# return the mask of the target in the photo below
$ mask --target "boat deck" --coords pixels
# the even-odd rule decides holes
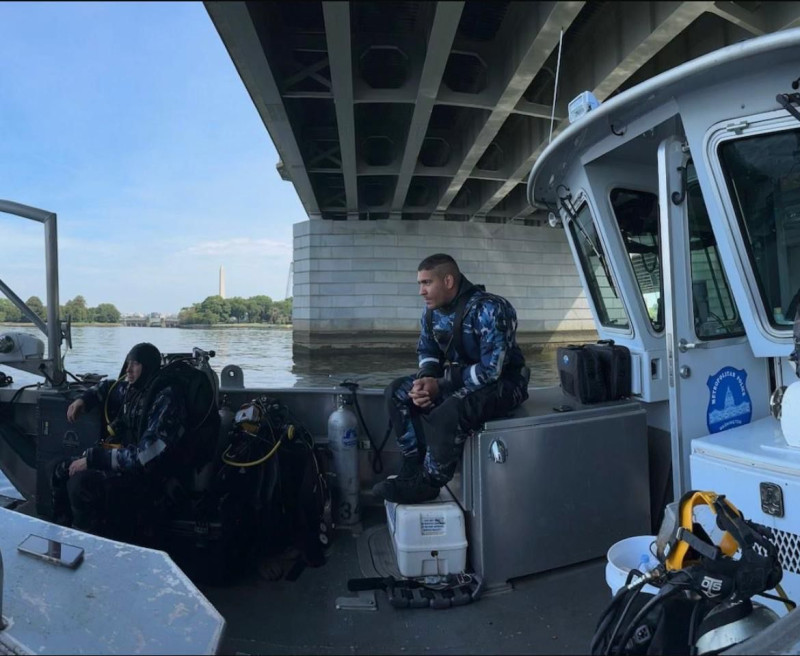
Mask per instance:
[[[229,587],[199,586],[206,596],[228,622],[221,652],[245,654],[426,654],[586,654],[598,618],[612,597],[605,581],[605,558],[514,580],[512,591],[487,593],[469,605],[442,609],[397,609],[391,606],[385,591],[375,591],[375,610],[336,609],[336,600],[341,597],[358,597],[347,589],[348,579],[364,577],[363,540],[370,530],[384,521],[383,507],[370,507],[364,513],[364,531],[359,537],[348,531],[337,531],[328,552],[327,564],[318,568],[305,568],[295,580],[267,581],[256,573]]]

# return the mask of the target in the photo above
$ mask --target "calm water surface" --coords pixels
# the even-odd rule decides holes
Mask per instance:
[[[242,367],[246,387],[300,387],[336,384],[347,378],[357,381],[363,387],[383,387],[397,376],[415,372],[417,368],[415,349],[393,352],[356,350],[333,354],[309,354],[297,358],[293,356],[291,330],[247,327],[194,329],[86,326],[72,328],[72,348],[66,355],[64,367],[73,374],[96,373],[117,376],[127,353],[134,344],[145,341],[153,343],[164,353],[191,352],[193,346],[216,353],[210,364],[218,374],[228,363]],[[531,385],[536,387],[558,382],[554,351],[541,354],[525,353],[528,364],[532,371]],[[2,371],[14,378],[15,386],[40,382],[40,377],[3,365]],[[0,326],[0,332],[26,332],[47,340],[34,328]]]

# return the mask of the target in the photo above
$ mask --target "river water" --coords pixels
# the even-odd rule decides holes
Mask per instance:
[[[357,381],[362,387],[383,387],[397,376],[415,372],[417,367],[414,349],[391,351],[359,349],[337,353],[311,354],[295,359],[293,355],[291,330],[279,328],[244,327],[188,329],[110,326],[81,326],[72,328],[72,349],[68,351],[65,360],[65,369],[74,374],[96,373],[117,376],[128,352],[133,345],[140,342],[151,342],[164,353],[188,353],[195,347],[216,352],[210,363],[218,374],[228,363],[242,367],[245,387],[275,387],[333,386],[346,378]],[[558,383],[554,354],[553,350],[542,353],[526,353],[526,359],[532,371],[531,386],[540,386]],[[43,381],[41,377],[1,365],[4,373],[13,377],[16,386]],[[25,332],[47,340],[33,327],[0,326],[0,332]]]
[[[393,352],[362,350],[320,354],[314,353],[295,360],[292,347],[292,331],[286,329],[249,327],[188,329],[111,326],[81,326],[72,328],[72,349],[68,351],[65,360],[65,369],[73,374],[98,373],[116,377],[127,354],[134,344],[145,341],[153,343],[164,353],[189,353],[194,346],[217,354],[209,361],[218,375],[226,364],[235,364],[242,367],[245,387],[277,388],[335,385],[346,379],[357,381],[361,387],[384,387],[397,376],[414,373],[417,368],[415,350]],[[532,372],[531,386],[555,385],[558,381],[554,351],[543,353],[526,353],[526,360]],[[42,382],[43,378],[4,365],[0,370],[13,377],[15,387]],[[0,494],[17,498],[21,497],[0,471]],[[32,327],[0,326],[0,332],[22,332],[35,335],[46,341],[38,330]]]

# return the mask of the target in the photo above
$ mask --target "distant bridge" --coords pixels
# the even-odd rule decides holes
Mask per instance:
[[[162,327],[173,328],[178,327],[179,324],[177,316],[153,316],[129,315],[120,317],[120,324],[125,326],[148,327]]]

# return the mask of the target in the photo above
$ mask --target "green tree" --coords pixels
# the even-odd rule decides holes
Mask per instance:
[[[46,308],[38,296],[32,296],[26,300],[27,306],[33,311],[35,315],[44,321],[46,321]],[[20,318],[22,321],[29,322],[30,320],[20,312]]]
[[[191,307],[185,307],[180,310],[178,314],[178,321],[180,325],[193,324],[201,323],[200,322],[197,309],[197,304],[195,304]]]
[[[92,320],[103,323],[118,323],[120,320],[120,313],[114,305],[109,303],[101,303],[95,308],[93,308],[93,315]]]
[[[230,316],[235,317],[240,322],[248,320],[250,307],[248,301],[241,297],[234,297],[229,299],[230,307]]]
[[[226,323],[231,315],[231,307],[229,302],[218,295],[207,297],[200,305],[199,310],[201,315],[207,319],[206,323]]]
[[[22,316],[21,313],[11,301],[5,298],[0,298],[0,321],[13,322],[19,322]]]
[[[67,301],[63,307],[63,317],[71,316],[73,322],[87,322],[90,318],[89,310],[84,297],[78,294],[74,299]]]
[[[272,299],[268,296],[264,295],[258,295],[249,298],[248,302],[250,313],[250,321],[258,323],[263,322],[269,322],[271,317],[270,313],[273,303]]]
[[[287,324],[291,323],[292,317],[292,297],[281,301],[274,302],[271,311],[271,322],[277,324]]]
[[[291,323],[293,298],[275,302],[267,295],[259,295],[245,299],[241,297],[234,297],[230,299],[223,299],[218,295],[208,297],[203,301],[181,309],[178,315],[179,325],[200,324],[227,323],[230,317],[234,317],[239,321],[246,321],[256,323],[265,323],[286,324]]]

